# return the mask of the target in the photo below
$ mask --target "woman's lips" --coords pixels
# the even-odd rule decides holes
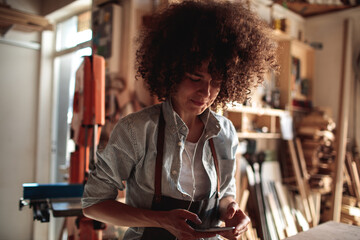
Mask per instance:
[[[200,101],[192,100],[193,103],[198,106],[202,106],[206,104],[206,102],[202,101]]]

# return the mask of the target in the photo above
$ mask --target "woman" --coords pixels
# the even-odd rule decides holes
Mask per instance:
[[[130,227],[123,239],[179,239],[216,238],[217,234],[230,239],[236,239],[245,231],[250,220],[239,208],[235,200],[235,155],[238,143],[236,132],[230,120],[210,110],[223,107],[233,101],[244,101],[251,88],[262,81],[264,73],[276,67],[275,58],[275,47],[268,35],[266,26],[253,14],[239,3],[207,1],[187,1],[171,6],[153,16],[140,36],[140,46],[137,52],[138,76],[143,78],[152,94],[157,96],[162,103],[147,108],[125,117],[118,122],[105,149],[98,153],[98,162],[86,185],[82,201],[84,215],[100,221]],[[224,221],[225,225],[235,229],[206,232],[198,230],[219,225],[219,221]],[[126,181],[126,204],[116,201],[117,191],[125,189]]]

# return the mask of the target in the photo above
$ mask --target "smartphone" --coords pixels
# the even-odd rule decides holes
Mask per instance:
[[[215,232],[226,231],[235,229],[235,227],[210,227],[212,228],[202,229],[195,229],[196,231],[201,232]]]

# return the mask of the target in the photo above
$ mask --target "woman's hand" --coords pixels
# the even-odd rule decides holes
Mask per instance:
[[[220,233],[220,235],[221,235],[226,238],[232,240],[236,240],[243,233],[247,231],[247,226],[250,222],[250,218],[241,210],[239,208],[236,202],[231,202],[227,207],[226,211],[223,216],[223,219],[222,219],[227,227],[235,227],[235,229],[233,230]]]
[[[186,240],[202,238],[208,238],[216,236],[217,232],[213,233],[208,233],[198,232],[191,227],[186,221],[189,220],[196,224],[201,224],[201,221],[196,214],[183,209],[172,210],[167,212],[163,212],[164,219],[161,220],[161,227],[165,229],[174,235],[177,239],[182,240]]]

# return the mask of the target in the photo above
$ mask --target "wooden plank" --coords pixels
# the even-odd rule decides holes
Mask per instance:
[[[279,240],[279,238],[277,234],[277,231],[274,219],[272,215],[271,208],[270,209],[270,204],[267,197],[265,195],[264,200],[264,206],[265,212],[266,222],[269,238],[269,239],[274,240]]]
[[[245,211],[247,203],[250,193],[250,191],[249,190],[245,189],[242,194],[239,205],[239,208],[243,211]]]
[[[360,183],[359,174],[357,170],[356,163],[352,161],[351,164],[352,169],[351,169],[353,173],[354,177],[353,181],[355,182],[355,193],[358,201],[360,201]]]
[[[263,115],[272,116],[277,116],[279,117],[283,115],[284,114],[284,110],[279,109],[265,108],[256,107],[252,107],[241,105],[236,105],[234,106],[228,106],[227,110],[225,111],[229,112],[233,112],[246,113],[253,114],[261,116]]]
[[[357,204],[357,199],[355,197],[351,196],[344,195],[342,200],[342,204],[348,205],[351,206],[356,206]]]
[[[30,22],[36,25],[45,26],[46,26],[49,24],[48,20],[43,17],[37,15],[21,12],[17,10],[9,8],[4,8],[0,7],[0,15],[5,16],[12,19],[21,19],[25,21]]]
[[[18,19],[12,19],[4,18],[4,17],[0,15],[0,22],[1,24],[10,25],[15,25],[17,30],[24,31],[39,31],[43,30],[43,28],[42,26],[34,25],[30,25],[26,23],[28,22]],[[15,30],[15,27],[14,28]]]
[[[276,133],[276,118],[275,116],[271,116],[270,119],[270,132],[272,133]]]
[[[280,108],[285,109],[287,105],[293,106],[290,104],[291,100],[291,88],[289,79],[291,79],[291,64],[290,66],[291,60],[290,52],[291,46],[291,41],[287,40],[279,40],[278,43],[279,49],[278,47],[277,56],[278,62],[281,67],[279,71],[277,86],[276,86],[280,91]]]
[[[240,185],[240,191],[241,195],[245,190],[248,190],[248,184],[249,186],[248,181],[248,179],[246,175],[247,174],[245,174],[241,176]]]
[[[306,161],[305,160],[302,146],[301,142],[299,138],[296,138],[295,143],[296,143],[296,147],[298,151],[299,161],[300,168],[301,170],[301,174],[304,180],[308,180],[310,176],[309,175],[307,171],[306,165]]]
[[[273,217],[275,228],[277,233],[279,237],[279,239],[284,239],[285,237],[285,227],[280,220],[280,216],[279,210],[276,205],[274,197],[272,193],[270,193],[266,196],[269,204],[271,213]]]
[[[347,167],[344,167],[344,180],[346,183],[348,187],[349,194],[352,196],[355,196],[355,192],[354,187],[352,183],[349,171]]]
[[[292,216],[288,201],[285,194],[283,185],[279,182],[277,182],[279,181],[275,182],[276,191],[277,191],[282,208],[282,210],[284,214],[288,228],[287,229],[287,235],[288,237],[297,234],[297,231],[293,216]]]
[[[281,138],[281,134],[279,133],[265,133],[247,132],[238,132],[237,134],[238,138],[242,138],[259,139],[279,139]]]
[[[341,212],[346,213],[346,214],[360,218],[360,208],[359,208],[352,206],[346,205],[342,205]]]
[[[318,220],[317,224],[319,223],[321,216],[321,193],[314,192],[312,193],[313,197],[315,206],[315,211],[317,222]]]
[[[299,161],[301,168],[305,193],[307,197],[306,201],[308,202],[310,213],[312,217],[312,226],[316,226],[318,222],[318,220],[316,217],[316,212],[315,208],[314,201],[311,194],[308,180],[309,178],[309,176],[307,172],[305,159],[304,156],[302,149],[301,142],[299,138],[296,138],[295,142],[296,142],[297,149],[298,153]]]
[[[349,152],[347,152],[346,155],[345,159],[345,163],[346,167],[343,168],[348,172],[350,178],[349,187],[350,188],[349,190],[350,194],[354,196],[359,200],[360,200],[360,188],[359,177],[357,172],[357,168],[355,162],[353,162],[352,158],[352,154]],[[345,178],[346,180],[347,176],[345,176]],[[353,192],[351,191],[352,189],[353,191]]]
[[[248,226],[248,229],[245,233],[245,235],[246,239],[251,240],[258,240],[257,233],[255,228],[253,228],[252,223],[251,221]]]
[[[295,207],[293,211],[294,211],[297,222],[298,223],[300,228],[299,231],[306,231],[310,229],[309,223],[305,217],[304,214],[304,212],[299,209],[304,205],[301,203],[302,206],[299,206],[299,201],[301,201],[300,196],[301,195],[295,195],[295,201],[296,199]]]
[[[13,24],[17,24],[22,26],[23,28],[28,27],[25,29],[39,31],[38,29],[45,30],[53,30],[53,25],[45,18],[44,17],[33,14],[25,13],[14,9],[8,8],[0,7],[0,22],[7,23],[9,22]]]
[[[351,44],[352,32],[348,30],[352,28],[351,23],[347,18],[344,22],[343,45],[342,68],[341,67],[340,91],[339,107],[338,128],[336,132],[336,153],[334,177],[334,181],[332,189],[330,213],[333,221],[340,221],[341,207],[341,201],[343,189],[343,169],[345,160],[346,146],[346,142],[348,129],[350,93],[350,84],[351,78],[349,74],[351,75],[352,59]]]
[[[300,169],[295,148],[294,141],[292,140],[288,140],[288,145],[289,147],[292,165],[294,170],[297,184],[301,198],[305,213],[307,221],[310,223],[312,222],[312,218],[308,201],[308,197],[306,193],[304,182],[303,178],[302,178]]]
[[[352,221],[352,224],[360,224],[360,217],[355,215],[352,215],[346,212],[348,210],[343,211],[342,209],[341,217],[346,219]]]
[[[356,139],[353,147],[353,160],[355,161],[357,168],[358,173],[360,173],[360,155],[358,145]],[[359,94],[359,98],[360,100],[360,96]]]
[[[270,181],[269,183],[269,187],[270,191],[272,194],[274,198],[276,206],[278,210],[279,214],[279,218],[281,222],[284,227],[284,231],[287,226],[286,218],[285,217],[282,207],[279,197],[279,195],[277,191],[275,186],[275,182],[274,181]]]

